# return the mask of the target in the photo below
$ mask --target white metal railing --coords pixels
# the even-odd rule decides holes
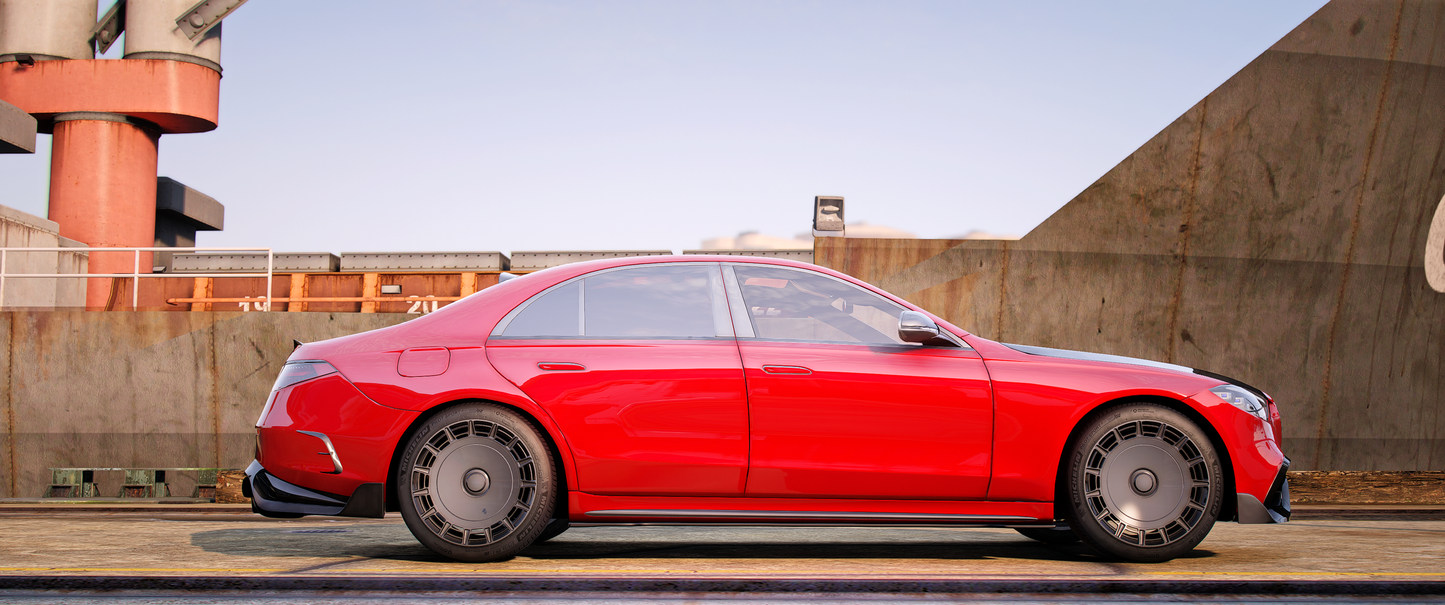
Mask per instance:
[[[265,311],[271,311],[274,252],[269,248],[239,247],[27,247],[0,247],[0,308],[4,303],[5,282],[7,278],[132,278],[132,310],[138,308],[139,278],[212,277],[266,277]],[[127,251],[134,252],[134,266],[132,274],[103,274],[83,273],[61,274],[8,273],[8,257],[10,252],[65,252],[106,253]],[[140,252],[265,252],[267,256],[266,273],[140,273]]]

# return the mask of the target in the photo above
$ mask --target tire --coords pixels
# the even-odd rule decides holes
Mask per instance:
[[[552,519],[542,532],[533,542],[534,544],[544,542],[560,535],[569,529],[570,523],[568,519]]]
[[[1058,545],[1075,543],[1081,540],[1068,526],[1049,528],[1015,528],[1015,530],[1024,536],[1043,543]]]
[[[1206,537],[1219,515],[1223,500],[1224,476],[1220,458],[1208,437],[1192,420],[1170,408],[1150,403],[1132,403],[1111,408],[1091,422],[1080,435],[1067,460],[1068,506],[1064,509],[1071,528],[1084,543],[1107,556],[1131,562],[1149,563],[1168,561],[1189,552]]]
[[[488,562],[510,558],[536,540],[550,522],[556,495],[554,462],[539,429],[520,414],[491,403],[462,404],[442,411],[420,425],[405,444],[395,481],[400,512],[412,534],[426,547],[443,556],[464,562]]]

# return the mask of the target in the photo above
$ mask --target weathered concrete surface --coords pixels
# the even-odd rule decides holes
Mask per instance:
[[[293,349],[292,340],[315,341],[397,324],[415,316],[401,314],[196,312],[192,313],[140,312],[71,312],[0,312],[0,476],[0,493],[8,497],[39,497],[49,483],[48,467],[163,467],[242,468],[253,459],[254,425],[277,374]],[[118,477],[102,477],[102,496],[115,496],[120,488]]]
[[[27,113],[0,99],[0,154],[23,153],[34,153],[37,133],[37,120]]]
[[[441,559],[416,542],[396,514],[381,520],[267,520],[254,515],[58,516],[0,514],[0,579],[6,576],[365,577],[536,578],[694,579],[703,578],[851,580],[990,580],[1065,579],[1079,582],[1145,580],[1371,580],[1445,582],[1445,572],[1438,564],[1445,556],[1445,522],[1315,521],[1272,526],[1220,524],[1192,555],[1158,565],[1107,562],[1079,544],[1051,548],[1006,529],[623,527],[573,529],[551,541],[533,546],[512,560],[486,564],[459,563]]]
[[[1432,287],[1425,270],[1445,260],[1424,258],[1431,225],[1445,192],[1445,3],[1437,0],[1336,0],[1327,5],[1019,241],[817,239],[817,262],[877,283],[984,337],[1010,342],[1095,351],[1173,362],[1223,373],[1262,387],[1276,397],[1284,415],[1284,448],[1301,470],[1445,470],[1445,294]]]
[[[9,252],[4,264],[8,273],[86,274],[88,270],[88,256],[83,244],[58,236],[59,225],[55,222],[4,206],[0,206],[0,247],[78,247],[77,252]],[[3,300],[0,305],[7,309],[83,307],[86,280],[66,278],[15,278],[6,280]]]

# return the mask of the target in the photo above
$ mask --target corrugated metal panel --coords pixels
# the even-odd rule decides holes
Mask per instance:
[[[748,256],[785,259],[813,264],[814,255],[812,250],[748,250],[726,249],[724,250],[684,250],[683,255],[713,255],[736,256]]]
[[[265,253],[232,253],[222,254],[200,253],[178,253],[173,256],[172,273],[253,272],[265,272],[267,259]],[[308,253],[275,253],[273,263],[273,272],[282,273],[301,273],[334,272],[338,270],[339,260],[336,255],[325,252],[310,252]]]
[[[341,257],[341,267],[343,271],[375,272],[442,272],[465,271],[507,271],[511,266],[508,257],[499,252],[342,252]]]
[[[538,270],[570,263],[598,259],[672,255],[672,251],[666,250],[615,251],[531,251],[513,252],[512,261],[512,269],[522,271]]]

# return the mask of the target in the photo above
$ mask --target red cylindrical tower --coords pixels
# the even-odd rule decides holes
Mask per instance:
[[[93,112],[61,113],[54,117],[49,218],[59,223],[61,236],[84,242],[93,247],[147,247],[154,241],[158,139],[161,134],[155,127],[120,114]],[[134,252],[92,252],[89,259],[90,273],[129,273],[137,268]],[[109,279],[89,279],[85,306],[92,309],[113,307],[118,294]],[[141,253],[139,261],[140,271],[149,273],[152,266],[151,253]]]

